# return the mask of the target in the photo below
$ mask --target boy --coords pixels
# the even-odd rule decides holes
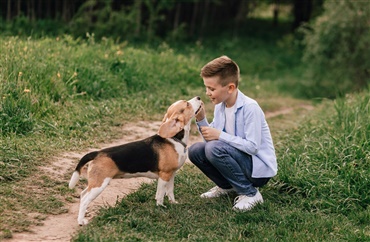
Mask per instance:
[[[195,165],[209,178],[217,185],[200,196],[204,198],[215,198],[233,191],[239,195],[235,198],[233,209],[239,211],[246,211],[251,209],[258,203],[263,203],[262,194],[255,188],[265,185],[269,179],[277,174],[277,163],[271,134],[263,112],[256,101],[244,95],[238,88],[240,73],[238,65],[227,56],[222,56],[211,61],[200,70],[206,89],[206,94],[215,105],[213,122],[209,124],[206,118],[204,107],[196,116],[197,125],[201,134],[206,142],[198,142],[190,147],[188,153],[190,161]]]

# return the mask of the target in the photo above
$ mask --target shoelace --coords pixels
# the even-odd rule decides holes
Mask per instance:
[[[244,198],[246,196],[244,195],[241,195],[237,196],[234,200],[234,205]]]

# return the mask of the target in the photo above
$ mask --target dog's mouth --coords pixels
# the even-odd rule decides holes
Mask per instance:
[[[199,113],[202,107],[201,104],[197,110],[196,109],[195,115]]]

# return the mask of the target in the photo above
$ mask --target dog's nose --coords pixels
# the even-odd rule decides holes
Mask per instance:
[[[197,100],[201,100],[201,99],[198,95],[196,98]]]

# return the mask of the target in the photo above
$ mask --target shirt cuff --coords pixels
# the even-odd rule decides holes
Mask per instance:
[[[207,121],[205,117],[203,120],[199,121],[196,122],[199,127],[205,126],[209,126],[208,122]]]

